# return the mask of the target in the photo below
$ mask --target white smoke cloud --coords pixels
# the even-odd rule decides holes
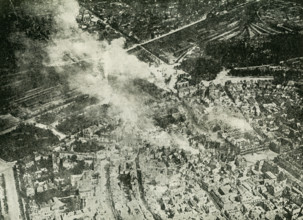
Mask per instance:
[[[54,6],[58,8],[55,18],[57,32],[52,35],[52,43],[48,45],[46,49],[48,57],[45,61],[45,65],[50,66],[54,66],[64,74],[67,74],[71,87],[75,88],[80,91],[87,94],[98,97],[104,103],[109,103],[113,105],[121,115],[124,121],[133,125],[137,124],[142,112],[138,113],[139,103],[137,103],[135,98],[121,90],[121,84],[127,83],[128,80],[136,78],[148,79],[151,76],[148,69],[148,65],[139,61],[136,57],[130,55],[123,49],[124,39],[120,39],[114,40],[110,43],[97,40],[96,36],[83,31],[79,28],[76,20],[80,7],[76,1],[55,1]],[[108,77],[115,77],[118,82],[119,86],[114,87],[108,83]],[[71,68],[66,68],[66,65],[77,63]],[[85,62],[85,68],[80,67],[81,61]]]
[[[127,88],[133,85],[131,81],[136,78],[144,79],[157,84],[162,87],[165,87],[163,75],[159,74],[151,74],[151,70],[148,64],[139,61],[137,57],[129,54],[123,48],[125,41],[122,37],[111,42],[99,41],[96,36],[83,31],[79,28],[76,21],[76,17],[80,8],[76,1],[63,1],[58,4],[57,14],[55,18],[57,32],[52,35],[52,42],[46,49],[49,58],[45,60],[45,65],[57,67],[63,74],[68,74],[68,78],[70,86],[82,92],[99,98],[102,103],[109,103],[112,107],[113,114],[118,115],[124,122],[123,129],[124,135],[142,134],[142,138],[153,144],[168,146],[173,142],[178,139],[155,127],[151,118],[151,113],[149,108],[143,104],[146,97],[142,94],[136,94],[128,92]],[[66,64],[77,63],[80,61],[88,62],[84,68],[76,66],[70,69],[65,68]],[[111,77],[115,77],[115,82],[111,84],[109,81]]]
[[[111,108],[111,114],[122,119],[124,123],[119,130],[126,137],[136,136],[154,145],[163,146],[181,145],[185,148],[191,150],[187,140],[179,135],[170,134],[155,126],[151,115],[153,114],[150,108],[143,103],[150,98],[148,94],[142,94],[128,91],[133,85],[132,81],[137,78],[146,80],[155,84],[160,88],[171,89],[176,79],[172,80],[168,88],[164,82],[163,72],[165,71],[168,75],[173,74],[175,70],[162,65],[158,69],[138,60],[136,56],[128,54],[124,47],[125,41],[122,37],[111,42],[103,41],[99,41],[97,36],[82,30],[76,20],[79,13],[80,7],[77,1],[73,0],[53,0],[46,6],[46,10],[54,16],[55,23],[54,32],[50,35],[50,40],[43,49],[46,54],[42,64],[47,67],[53,67],[68,80],[70,87],[76,89],[81,92],[98,98],[102,104],[110,104]],[[36,13],[41,11],[37,5],[37,10],[31,9],[31,13]]]

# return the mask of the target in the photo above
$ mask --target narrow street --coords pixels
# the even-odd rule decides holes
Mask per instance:
[[[147,202],[145,198],[145,194],[144,189],[142,178],[142,173],[140,168],[139,159],[140,149],[135,159],[136,169],[138,181],[138,185],[140,194],[140,198],[142,202],[145,207],[152,215],[155,220],[162,220],[160,216],[157,214],[152,212],[152,211]]]
[[[111,187],[110,173],[111,171],[111,164],[110,164],[111,162],[105,166],[106,178],[106,188],[107,194],[111,208],[112,212],[113,213],[116,220],[122,220],[122,218],[118,212],[115,207],[115,202],[113,200],[113,193]]]

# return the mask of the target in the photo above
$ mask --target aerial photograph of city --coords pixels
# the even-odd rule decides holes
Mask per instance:
[[[303,220],[303,0],[0,0],[0,220]]]

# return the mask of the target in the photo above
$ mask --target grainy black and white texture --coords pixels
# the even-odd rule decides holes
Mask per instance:
[[[303,4],[300,0],[95,0],[0,0],[0,207],[0,219],[17,220],[189,220],[258,219],[262,220],[303,219]]]

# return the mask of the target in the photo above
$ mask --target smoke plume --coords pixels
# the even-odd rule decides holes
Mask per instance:
[[[51,67],[56,69],[56,72],[64,76],[68,80],[70,87],[88,95],[96,97],[104,104],[109,104],[111,107],[111,113],[118,116],[124,123],[120,131],[129,136],[137,136],[153,144],[162,146],[181,145],[190,148],[187,140],[179,135],[169,134],[156,127],[151,116],[153,114],[148,106],[144,104],[150,98],[148,94],[142,94],[134,90],[131,92],[134,79],[141,79],[146,80],[164,89],[170,89],[165,87],[164,78],[160,71],[138,60],[135,56],[128,54],[124,47],[125,40],[122,38],[111,41],[113,42],[100,41],[97,36],[82,30],[76,20],[80,7],[77,1],[73,0],[53,0],[46,8],[48,12],[53,15],[55,24],[49,40],[43,50],[46,54],[42,62],[44,67]],[[30,10],[35,13],[40,10]]]

